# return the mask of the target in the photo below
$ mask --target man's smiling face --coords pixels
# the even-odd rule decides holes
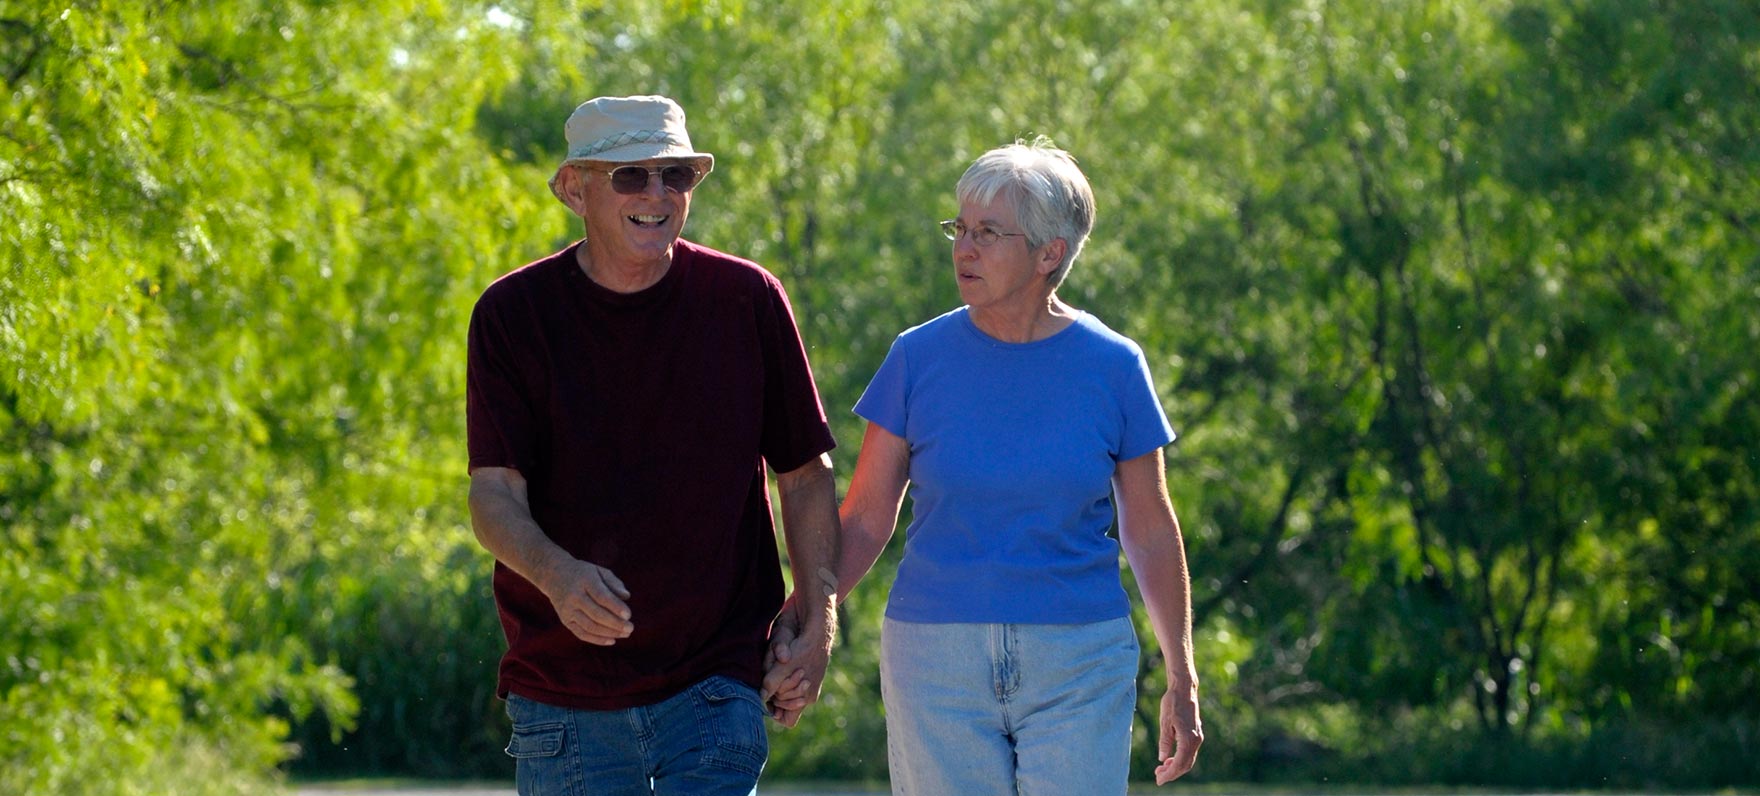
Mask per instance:
[[[658,175],[650,175],[642,192],[622,195],[612,188],[609,170],[624,165],[655,167],[681,162],[677,159],[661,158],[627,163],[591,164],[586,167],[576,167],[577,178],[583,181],[580,206],[573,208],[585,221],[588,240],[593,242],[594,251],[608,253],[615,260],[628,265],[666,261],[673,245],[681,232],[688,213],[692,191],[677,192],[664,188]]]

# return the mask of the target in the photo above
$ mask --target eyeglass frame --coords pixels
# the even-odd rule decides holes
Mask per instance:
[[[949,219],[937,223],[942,233],[948,240],[956,242],[963,236],[969,234],[974,245],[981,248],[986,248],[994,244],[1004,237],[1029,237],[1027,233],[1014,233],[1000,232],[987,225],[974,229],[966,225],[958,219]],[[986,232],[990,237],[986,238]]]
[[[610,169],[593,166],[582,166],[583,169],[604,174],[610,178],[609,185],[613,191],[621,195],[637,195],[645,192],[655,177],[659,177],[663,189],[677,193],[685,193],[693,190],[706,177],[707,173],[688,163],[668,163],[655,166],[646,166],[635,164],[623,164]],[[645,173],[640,188],[630,191],[624,191],[618,187],[616,173],[625,169],[639,170]],[[664,171],[673,168],[685,169],[693,175],[690,185],[683,189],[674,188],[666,183]]]

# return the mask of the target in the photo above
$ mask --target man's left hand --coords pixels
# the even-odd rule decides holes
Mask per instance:
[[[805,709],[819,699],[834,637],[834,619],[821,619],[809,623],[803,619],[796,598],[792,595],[775,622],[766,658],[762,697],[771,711],[772,718],[786,727],[794,727]]]

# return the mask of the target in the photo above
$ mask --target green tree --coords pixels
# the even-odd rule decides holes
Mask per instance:
[[[321,714],[340,729],[353,722],[365,667],[343,650],[369,632],[424,662],[402,685],[429,682],[447,664],[481,678],[493,663],[457,663],[461,642],[491,648],[490,628],[451,603],[483,592],[467,574],[478,563],[457,504],[462,356],[455,339],[475,290],[498,269],[511,241],[556,224],[473,134],[475,109],[512,74],[499,30],[467,6],[408,2],[348,3],[0,3],[0,70],[9,96],[0,118],[0,472],[0,590],[8,596],[0,613],[0,792],[229,792],[245,788],[288,756],[288,720]]]
[[[462,333],[473,300],[492,279],[579,236],[579,226],[544,190],[568,111],[591,95],[658,92],[683,102],[696,144],[718,155],[685,235],[762,262],[788,285],[848,473],[862,429],[849,410],[896,333],[957,304],[936,222],[953,212],[952,184],[977,153],[1018,137],[1045,133],[1077,155],[1098,193],[1098,228],[1062,295],[1142,343],[1181,439],[1169,452],[1170,477],[1192,555],[1206,715],[1212,729],[1198,777],[1711,786],[1752,783],[1760,618],[1760,401],[1755,401],[1760,198],[1755,8],[1738,0],[1628,0],[1140,2],[639,2],[380,0],[370,3],[0,3],[0,458],[0,792],[248,790],[290,754],[301,769],[505,775],[488,564],[463,518]],[[850,601],[825,701],[773,745],[773,776],[884,777],[876,640],[896,548]],[[1150,766],[1159,661],[1145,659],[1134,761]]]

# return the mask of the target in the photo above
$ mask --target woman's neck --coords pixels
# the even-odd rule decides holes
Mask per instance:
[[[970,316],[974,324],[988,336],[1007,343],[1027,343],[1045,339],[1067,328],[1074,320],[1078,311],[1063,302],[1053,292],[1040,302],[1018,308],[970,308]]]

